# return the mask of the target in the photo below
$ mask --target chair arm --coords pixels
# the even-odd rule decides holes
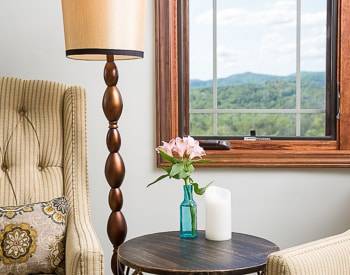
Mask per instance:
[[[66,237],[65,275],[103,275],[104,273],[103,252],[101,248],[98,240],[91,224],[88,219],[83,219],[79,222],[79,226],[76,221],[72,217],[68,222]]]
[[[267,264],[267,275],[350,275],[350,231],[349,231],[342,234],[301,245],[270,254]]]
[[[65,256],[66,265],[65,269],[66,275],[103,275],[103,254],[90,221],[88,182],[87,169],[87,159],[86,122],[86,114],[85,93],[83,89],[79,87],[71,87],[66,90],[64,100],[64,110],[63,114],[64,122],[64,173],[65,195],[70,204],[70,211],[68,217],[68,224],[66,238],[66,258]]]

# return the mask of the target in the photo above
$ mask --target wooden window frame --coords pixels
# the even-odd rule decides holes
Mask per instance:
[[[349,41],[350,33],[350,0],[338,0],[338,63],[337,68],[339,92],[339,118],[337,122],[337,140],[281,140],[259,141],[230,140],[232,149],[226,151],[216,150],[207,150],[208,163],[201,165],[207,167],[302,167],[306,168],[321,167],[346,168],[350,167],[350,45]],[[156,28],[155,32],[156,42],[156,84],[157,118],[156,130],[157,144],[183,134],[180,129],[184,128],[178,114],[186,114],[185,120],[188,120],[188,112],[183,112],[183,108],[189,108],[178,103],[183,101],[183,97],[188,97],[188,94],[179,92],[189,89],[188,64],[178,61],[183,60],[188,62],[189,58],[188,46],[185,50],[180,50],[180,41],[188,41],[189,37],[188,29],[178,32],[179,26],[183,25],[180,20],[188,20],[188,14],[184,13],[180,18],[178,11],[178,6],[188,10],[188,0],[155,0],[155,22]],[[158,157],[157,162],[158,166],[163,166],[167,163]],[[180,6],[178,1],[183,1]],[[188,99],[184,100],[188,105]],[[180,70],[184,74],[179,74]]]

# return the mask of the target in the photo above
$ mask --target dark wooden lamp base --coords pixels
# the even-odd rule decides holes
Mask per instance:
[[[123,104],[121,94],[116,86],[118,81],[118,72],[113,55],[108,55],[104,71],[104,79],[107,86],[103,99],[103,110],[106,117],[109,122],[109,128],[106,139],[107,147],[109,151],[109,155],[106,161],[105,168],[105,176],[111,188],[109,195],[109,205],[112,212],[109,217],[107,227],[107,232],[110,240],[114,248],[111,263],[112,270],[114,274],[124,274],[124,266],[118,264],[117,249],[125,240],[127,233],[127,225],[124,216],[121,211],[123,204],[123,197],[120,188],[124,178],[125,172],[125,166],[119,151],[121,144],[121,138],[118,129],[118,121],[121,115],[123,108]]]

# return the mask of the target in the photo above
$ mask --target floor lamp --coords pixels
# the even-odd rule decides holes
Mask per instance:
[[[122,193],[120,189],[125,173],[124,163],[119,153],[121,142],[118,126],[118,121],[122,112],[123,106],[121,94],[116,86],[118,81],[118,71],[114,60],[125,60],[143,58],[144,52],[144,34],[145,0],[62,0],[62,7],[64,24],[66,51],[66,56],[73,59],[86,60],[107,60],[104,71],[104,79],[107,86],[103,99],[103,111],[109,122],[109,127],[106,139],[107,147],[110,152],[105,165],[105,176],[111,188],[109,195],[109,205],[112,211],[109,217],[107,225],[107,233],[114,248],[111,263],[113,274],[123,274],[124,268],[118,264],[117,249],[124,242],[127,232],[127,225],[121,210],[123,203]]]

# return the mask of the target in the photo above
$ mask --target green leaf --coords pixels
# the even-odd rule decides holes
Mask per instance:
[[[179,173],[174,176],[174,178],[179,179],[185,179],[189,177],[194,170],[194,168],[192,164],[187,162],[183,162],[185,163],[181,163],[182,167],[182,168]]]
[[[168,161],[174,164],[180,162],[177,159],[169,155],[163,151],[160,150],[158,151],[160,155],[163,159]]]
[[[174,177],[174,176],[179,174],[182,170],[183,171],[184,168],[182,163],[175,163],[177,164],[173,164],[171,170],[169,174],[170,177]]]
[[[198,183],[191,182],[193,183],[190,184],[192,184],[194,188],[194,192],[198,195],[203,195],[208,187],[214,182],[211,182],[204,187],[202,188],[199,187]]]
[[[183,170],[177,175],[179,179],[184,179],[190,176],[191,174],[191,173],[184,170]]]
[[[166,174],[169,174],[171,170],[171,167],[164,167],[160,168],[162,169],[166,172],[168,173]]]
[[[187,170],[190,174],[194,172],[195,169],[193,165],[191,163],[189,166],[188,164]]]
[[[176,179],[180,179],[179,175],[181,174],[177,174],[177,175],[171,177],[171,178]]]
[[[164,175],[163,175],[159,177],[154,181],[147,185],[147,187],[149,187],[154,184],[163,179],[169,176],[170,175],[166,174]]]

